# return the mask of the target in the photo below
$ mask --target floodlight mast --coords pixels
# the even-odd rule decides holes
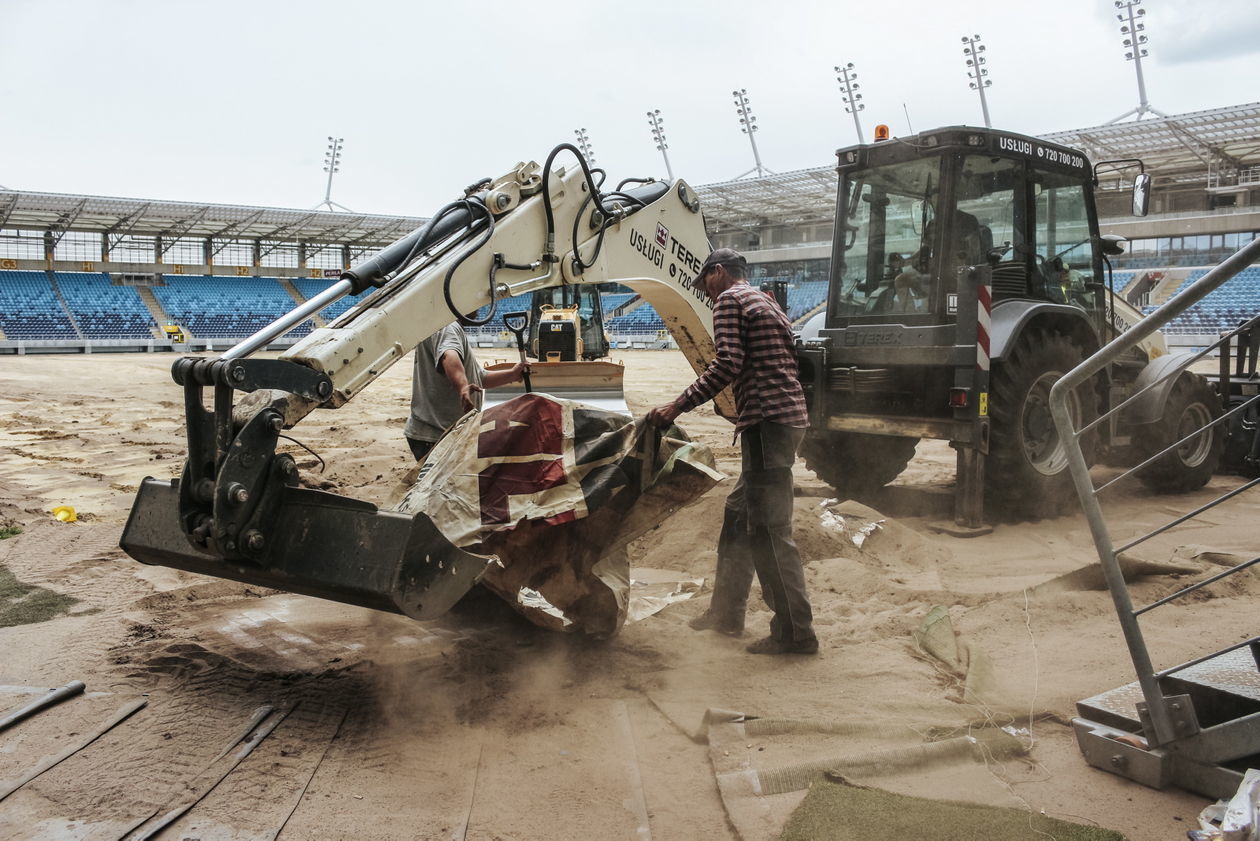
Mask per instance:
[[[655,141],[657,150],[662,154],[666,168],[668,178],[671,183],[675,180],[667,153],[668,147],[663,128],[663,122],[660,109],[646,111],[654,142]]]
[[[744,177],[755,172],[760,177],[772,172],[762,165],[757,145],[755,141],[755,133],[758,129],[756,118],[751,111],[746,89],[739,89],[731,92],[740,118],[741,131],[748,135],[754,156],[755,167],[738,176],[736,180]]]
[[[328,175],[324,200],[315,206],[314,210],[326,207],[330,211],[341,210],[345,212],[353,212],[344,206],[331,200],[331,187],[334,174],[339,171],[340,155],[345,138],[328,136],[328,148],[325,154],[325,161],[324,170]]]
[[[589,134],[584,127],[575,130],[574,133],[577,139],[579,148],[590,166],[595,166],[595,158],[590,140]]]
[[[963,51],[968,69],[968,77],[972,80],[969,84],[970,88],[978,92],[982,109],[984,124],[988,129],[992,127],[985,93],[985,89],[992,84],[988,77],[988,71],[984,66],[987,62],[983,54],[986,48],[980,41],[981,36],[977,34],[971,36],[963,36],[961,40],[964,47]]]
[[[855,81],[858,77],[854,69],[855,65],[851,61],[843,66],[835,66],[834,70],[838,74],[836,78],[840,85],[846,112],[852,115],[857,135],[858,144],[863,142],[863,133],[858,114],[865,106],[862,102],[862,94],[857,92],[861,86]]]
[[[1147,96],[1141,59],[1149,55],[1145,47],[1148,41],[1143,20],[1146,13],[1145,9],[1135,8],[1141,5],[1141,0],[1114,0],[1115,9],[1124,10],[1115,16],[1121,22],[1120,31],[1124,38],[1122,44],[1126,48],[1125,59],[1134,62],[1138,87],[1139,105],[1104,124],[1111,125],[1133,115],[1138,121],[1148,112],[1164,118],[1167,115],[1150,105]]]

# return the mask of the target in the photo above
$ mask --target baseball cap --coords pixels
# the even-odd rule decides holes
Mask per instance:
[[[747,269],[747,260],[741,253],[729,248],[718,248],[711,253],[702,265],[699,275],[703,275],[707,270],[716,265],[737,266],[745,270]]]

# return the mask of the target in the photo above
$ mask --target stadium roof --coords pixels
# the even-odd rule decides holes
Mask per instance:
[[[335,212],[58,194],[0,190],[0,228],[20,228],[51,231],[58,235],[68,230],[102,233],[121,237],[129,234],[173,238],[186,237],[305,241],[322,244],[356,244],[381,247],[424,223],[422,218]]]
[[[1045,140],[1084,150],[1092,161],[1140,157],[1162,183],[1199,181],[1207,188],[1209,171],[1224,172],[1260,165],[1260,102],[1230,107],[1040,135]],[[698,186],[709,225],[720,227],[754,227],[766,224],[793,224],[830,221],[833,216],[837,176],[833,165],[805,170]]]
[[[1249,103],[1229,107],[1066,131],[1042,135],[1043,139],[1084,150],[1092,161],[1140,157],[1149,171],[1154,171],[1163,179],[1181,181],[1201,179],[1209,169],[1239,169],[1260,164],[1260,103]]]

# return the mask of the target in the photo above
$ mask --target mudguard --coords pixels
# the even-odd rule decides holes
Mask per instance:
[[[1178,378],[1177,372],[1188,367],[1193,362],[1194,354],[1187,352],[1180,352],[1157,357],[1150,362],[1140,373],[1134,383],[1133,393],[1137,393],[1153,383],[1157,383],[1120,412],[1120,418],[1125,424],[1139,425],[1152,423],[1162,418],[1171,391]]]

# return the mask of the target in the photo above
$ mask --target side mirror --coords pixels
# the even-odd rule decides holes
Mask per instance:
[[[1141,173],[1135,177],[1133,189],[1133,215],[1144,218],[1149,212],[1151,177],[1148,173]]]
[[[1108,256],[1119,256],[1124,253],[1124,249],[1127,239],[1121,236],[1112,234],[1106,234],[1101,237],[1101,245],[1103,253]]]

